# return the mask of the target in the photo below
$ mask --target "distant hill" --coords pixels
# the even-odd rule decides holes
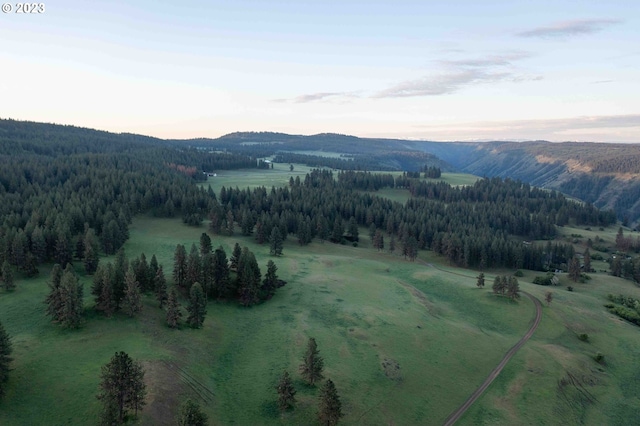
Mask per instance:
[[[593,203],[596,207],[615,210],[619,217],[630,225],[637,226],[640,221],[640,144],[578,143],[574,142],[558,143],[536,141],[530,142],[437,143],[431,142],[416,142],[415,146],[423,150],[434,154],[461,171],[482,176],[497,176],[518,179],[540,187],[555,189],[569,195]]]
[[[415,171],[426,165],[439,167],[444,171],[457,171],[490,177],[497,176],[518,179],[536,186],[555,189],[603,208],[612,208],[629,226],[638,226],[640,222],[640,144],[633,144],[522,142],[440,142],[358,137],[332,133],[325,133],[309,136],[270,132],[236,132],[214,139],[165,140],[141,135],[119,134],[71,126],[0,119],[0,153],[5,155],[28,152],[40,155],[69,155],[87,151],[89,145],[101,152],[120,152],[157,147],[194,147],[211,150],[223,150],[260,158],[281,154],[284,161],[305,162],[310,165],[327,163],[336,168],[355,165],[355,169]],[[327,153],[332,161],[322,156],[323,152]]]

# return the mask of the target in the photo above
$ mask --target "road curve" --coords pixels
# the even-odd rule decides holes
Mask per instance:
[[[517,352],[530,338],[538,327],[542,317],[542,307],[539,300],[525,291],[520,292],[525,295],[533,301],[536,309],[536,316],[531,326],[527,332],[505,355],[501,361],[485,380],[458,409],[451,413],[444,423],[445,426],[453,426],[459,419],[484,392],[497,377],[509,361]]]

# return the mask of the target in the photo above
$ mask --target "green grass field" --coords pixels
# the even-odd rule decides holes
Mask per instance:
[[[171,425],[179,402],[189,397],[198,401],[215,425],[315,424],[318,390],[304,385],[297,371],[309,337],[315,337],[325,362],[325,377],[333,379],[343,402],[343,424],[368,425],[440,424],[484,379],[511,346],[525,333],[534,315],[534,305],[526,298],[516,302],[493,296],[490,289],[493,276],[514,271],[487,271],[487,289],[475,287],[477,271],[454,268],[430,252],[422,252],[417,262],[374,250],[365,236],[358,248],[317,242],[301,248],[291,238],[285,242],[283,257],[271,258],[268,246],[255,244],[251,238],[211,236],[214,248],[221,244],[229,254],[236,241],[251,248],[264,272],[268,259],[275,260],[280,278],[288,282],[269,302],[247,309],[233,303],[210,301],[203,329],[172,330],[164,326],[164,314],[147,295],[142,315],[134,320],[119,314],[108,320],[92,311],[91,278],[82,276],[85,287],[86,322],[80,330],[68,331],[50,323],[43,312],[48,270],[42,267],[39,279],[18,279],[15,293],[0,292],[0,320],[13,338],[14,358],[6,395],[0,402],[0,425],[95,425],[101,407],[96,399],[100,369],[116,351],[124,350],[145,365],[149,394],[139,424]],[[640,289],[628,281],[600,274],[568,293],[566,276],[558,287],[542,287],[529,284],[537,274],[526,270],[520,286],[543,301],[546,290],[554,293],[553,303],[545,307],[541,327],[458,424],[613,424],[633,424],[640,415],[640,329],[611,315],[603,307],[607,293],[624,293],[640,298]],[[196,243],[205,228],[185,227],[179,219],[135,218],[125,248],[129,257],[155,254],[169,277],[175,245]],[[252,176],[247,172],[224,172],[209,182],[242,187],[260,185],[268,173],[274,185],[286,184],[291,174],[286,164]],[[291,373],[298,391],[296,408],[283,414],[277,412],[275,385],[284,368]],[[597,364],[592,357],[599,352],[605,356],[605,364]],[[574,382],[559,388],[560,379],[574,376]],[[303,174],[309,170],[297,165],[292,175]],[[588,333],[589,342],[579,341],[578,333]]]

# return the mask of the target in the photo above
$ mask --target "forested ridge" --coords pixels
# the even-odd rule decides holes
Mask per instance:
[[[403,175],[395,179],[391,176],[349,171],[339,173],[337,180],[329,170],[315,170],[302,180],[292,178],[289,187],[244,189],[223,187],[211,213],[211,230],[217,233],[233,231],[229,224],[239,223],[244,235],[254,234],[258,243],[266,242],[273,229],[277,227],[282,235],[294,234],[300,244],[307,244],[314,238],[336,242],[359,239],[357,225],[368,227],[371,239],[381,230],[397,242],[398,247],[405,256],[415,259],[418,249],[430,249],[447,257],[451,263],[463,266],[486,267],[509,267],[545,270],[565,262],[574,255],[572,245],[556,244],[530,244],[522,240],[552,239],[555,235],[555,226],[570,223],[602,226],[616,222],[613,212],[602,212],[587,204],[576,203],[553,191],[543,191],[520,182],[496,178],[481,180],[472,187],[456,188],[442,182],[430,183]],[[359,191],[391,186],[412,188],[418,194],[404,205],[387,199]]]
[[[109,254],[115,253],[128,238],[128,226],[133,215],[144,212],[164,217],[181,216],[189,224],[199,224],[208,211],[211,195],[197,188],[193,181],[203,178],[202,171],[241,168],[253,168],[266,165],[249,156],[230,153],[203,153],[193,149],[177,148],[152,138],[132,135],[120,135],[67,126],[0,120],[0,260],[6,260],[28,274],[36,273],[38,264],[51,260],[64,265],[74,258],[83,259],[88,245]]]

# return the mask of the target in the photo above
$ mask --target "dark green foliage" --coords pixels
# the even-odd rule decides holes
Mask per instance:
[[[518,270],[516,271],[515,271],[513,275],[516,277],[523,277],[524,275],[522,271]]]
[[[99,258],[98,254],[99,246],[98,240],[93,229],[89,228],[86,232],[83,239],[78,241],[83,241],[83,262],[86,273],[90,275],[96,272],[99,262]]]
[[[485,278],[484,273],[481,272],[477,278],[477,280],[476,284],[478,288],[484,288],[485,282]]]
[[[142,409],[145,404],[146,388],[144,381],[144,371],[140,363],[132,360],[126,352],[118,352],[111,358],[110,362],[102,367],[101,372],[100,390],[97,398],[102,402],[103,410],[100,419],[102,425],[118,425],[124,423],[129,410],[134,410],[136,416],[138,410]]]
[[[125,294],[122,301],[122,306],[126,314],[133,317],[142,311],[143,306],[141,298],[140,286],[136,278],[136,274],[131,266],[125,277]]]
[[[322,373],[324,368],[324,360],[319,354],[316,342],[314,338],[309,338],[307,348],[303,358],[303,362],[299,367],[302,378],[312,386],[318,381],[322,379],[323,377]]]
[[[182,317],[182,314],[175,289],[172,288],[168,298],[167,305],[166,318],[167,324],[170,328],[174,328],[178,327],[180,318]]]
[[[589,341],[589,337],[587,333],[580,333],[579,335],[578,333],[578,338],[580,341],[587,342]]]
[[[572,281],[576,282],[580,280],[581,271],[580,266],[580,262],[578,258],[577,257],[573,257],[570,261],[568,267],[568,271],[569,277]]]
[[[158,269],[154,278],[154,288],[156,299],[159,303],[159,307],[162,309],[164,305],[168,299],[166,278],[165,278],[162,265],[160,265]]]
[[[109,263],[105,266],[100,266],[94,275],[93,284],[91,292],[95,297],[95,309],[104,313],[108,318],[115,312],[117,305],[115,298],[113,286],[113,267],[111,263]]]
[[[272,230],[269,238],[270,248],[270,254],[276,256],[282,255],[283,245],[283,238],[279,228],[275,225]]]
[[[113,297],[115,301],[117,308],[125,294],[125,276],[129,268],[129,264],[125,252],[124,248],[120,248],[117,252],[114,262],[113,274],[112,277],[113,281],[112,285],[113,289]]]
[[[384,248],[384,238],[381,230],[377,229],[376,228],[373,238],[373,247],[377,249],[378,251],[382,251]]]
[[[349,220],[348,226],[348,230],[349,236],[350,236],[352,241],[358,241],[359,239],[359,235],[358,224],[355,217],[351,216]]]
[[[283,411],[291,407],[295,404],[295,397],[296,391],[293,385],[292,379],[287,371],[284,371],[276,387],[278,398],[277,402],[279,409]]]
[[[409,258],[410,261],[414,261],[416,259],[418,252],[418,243],[415,237],[411,235],[404,241],[403,246],[403,255]]]
[[[185,246],[178,244],[175,251],[174,256],[174,263],[173,276],[174,284],[182,288],[186,288],[187,274],[187,256]]]
[[[9,262],[5,260],[2,264],[1,271],[0,269],[1,274],[0,277],[2,278],[3,286],[6,291],[13,291],[15,288],[15,284],[13,272]]]
[[[267,269],[262,285],[261,289],[263,293],[263,299],[270,299],[275,293],[276,289],[278,286],[277,267],[273,261],[269,260],[267,264]]]
[[[201,328],[207,312],[206,309],[207,299],[200,284],[196,281],[191,287],[189,295],[189,304],[187,308],[188,313],[187,322],[192,328]]]
[[[213,276],[212,280],[215,292],[220,297],[230,297],[232,289],[230,276],[230,272],[226,254],[226,253],[221,245],[214,251],[213,266]],[[241,247],[236,244],[239,249]]]
[[[545,295],[545,300],[548,306],[550,305],[553,299],[553,293],[551,292],[546,292]]]
[[[207,254],[211,253],[212,249],[212,245],[211,238],[204,232],[203,232],[200,237],[200,253],[203,257]]]
[[[53,321],[58,321],[62,305],[60,289],[60,285],[63,271],[59,264],[55,264],[51,270],[50,277],[48,282],[49,292],[45,300],[47,315],[51,317]]]
[[[342,219],[338,216],[337,215],[334,221],[333,229],[331,235],[331,241],[335,243],[339,243],[342,242],[343,238],[344,231],[344,227]]]
[[[236,242],[234,246],[230,260],[230,269],[236,271],[237,271],[239,259],[242,253],[242,249],[239,244],[239,243]]]
[[[185,288],[189,289],[194,282],[200,282],[201,278],[201,261],[199,252],[197,246],[194,244],[192,244],[187,260],[186,267],[186,279]]]
[[[328,379],[323,385],[320,391],[320,396],[318,416],[321,425],[334,426],[338,424],[339,420],[343,415],[341,411],[341,402],[336,388],[332,380]]]
[[[494,280],[492,288],[494,294],[505,295],[514,300],[520,297],[519,290],[520,292],[518,280],[512,276],[502,276],[498,275]]]
[[[3,396],[5,388],[5,384],[8,380],[9,374],[9,365],[12,360],[10,356],[12,352],[12,345],[8,334],[0,321],[0,398]]]
[[[190,399],[188,399],[181,405],[178,413],[177,420],[177,426],[204,426],[208,425],[208,419],[206,415],[202,411],[198,403],[195,402]]]
[[[67,328],[79,328],[84,310],[83,297],[83,285],[79,283],[78,278],[69,263],[63,272],[58,290],[59,294],[59,301],[61,304],[57,315],[57,319],[60,324]]]
[[[256,304],[260,298],[258,297],[261,283],[261,273],[254,254],[246,247],[244,247],[238,263],[237,278],[237,285],[239,301],[244,306],[250,306]]]
[[[587,247],[584,252],[583,256],[584,268],[584,273],[588,273],[592,272],[591,261],[591,257],[589,248]]]
[[[142,253],[137,261],[134,266],[135,277],[139,284],[140,290],[143,293],[151,289],[152,285],[153,276],[150,276],[149,266],[147,262],[146,257],[144,253]]]

